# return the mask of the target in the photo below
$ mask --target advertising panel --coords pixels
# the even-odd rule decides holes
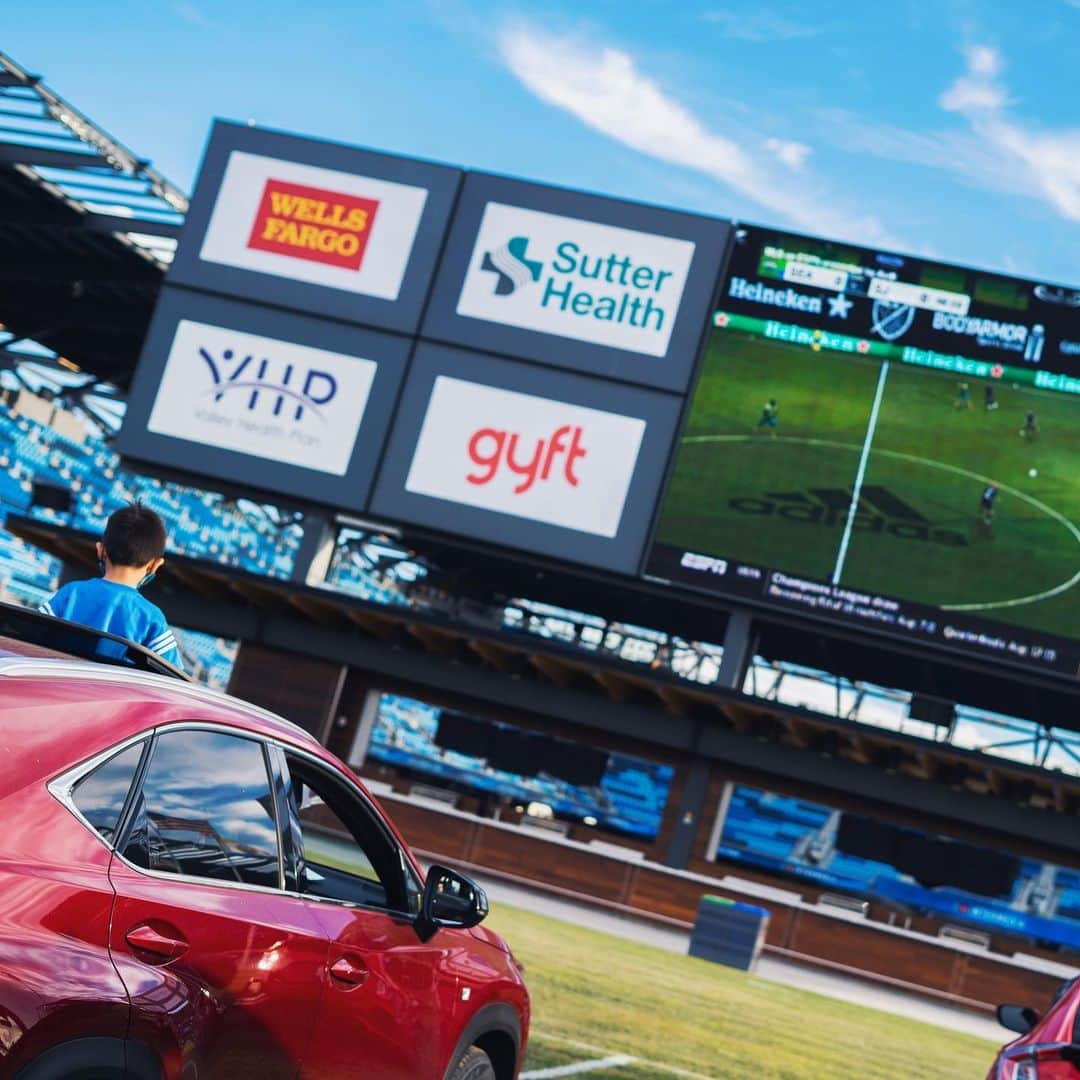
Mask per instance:
[[[218,121],[213,128],[189,214],[169,277],[169,282],[407,333],[415,333],[462,174],[450,167]]]
[[[422,332],[428,338],[678,392],[687,388],[728,241],[728,225],[718,220],[482,174],[471,174],[466,178]]]
[[[650,576],[716,593],[735,595],[1047,669],[1076,671],[1080,653],[1080,359],[1071,350],[1080,337],[1080,291],[748,227],[739,230],[647,566]]]
[[[635,572],[672,441],[681,402],[676,397],[423,343],[417,349],[372,505],[374,513],[545,555],[626,572]]]
[[[404,373],[409,346],[405,339],[166,287],[160,299],[146,341],[119,440],[120,452],[133,458],[296,497],[357,510],[364,510],[396,394]]]

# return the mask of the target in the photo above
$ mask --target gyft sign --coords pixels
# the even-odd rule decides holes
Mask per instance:
[[[405,490],[606,537],[616,535],[646,425],[644,420],[441,375],[436,377],[405,485]]]
[[[730,231],[723,221],[484,174],[468,173],[463,185],[421,332],[423,338],[681,393],[688,387],[710,313]]]
[[[658,357],[666,354],[695,249],[693,242],[491,202],[486,206],[456,308],[459,314]]]
[[[378,365],[372,361],[182,318],[178,324],[148,423],[149,431],[340,476],[346,472]]]
[[[537,554],[627,572],[636,572],[677,423],[681,401],[674,395],[424,342],[416,348],[371,505],[372,512],[386,517]]]

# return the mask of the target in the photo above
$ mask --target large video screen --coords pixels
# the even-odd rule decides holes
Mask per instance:
[[[714,858],[774,872],[832,890],[881,901],[900,908],[966,924],[985,931],[1010,933],[1043,945],[1080,951],[1080,871],[978,848],[869,819],[849,816],[831,807],[740,785],[733,788]]]
[[[1080,291],[754,228],[743,228],[737,238],[647,565],[648,575],[704,590],[740,596],[1058,670],[1076,671],[1080,654]]]

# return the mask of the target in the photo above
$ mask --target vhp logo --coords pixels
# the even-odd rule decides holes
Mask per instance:
[[[207,347],[200,346],[198,352],[210,371],[213,383],[210,393],[217,404],[228,394],[239,392],[246,397],[246,409],[250,412],[261,411],[276,418],[291,412],[293,421],[300,422],[310,413],[325,424],[326,418],[321,407],[332,401],[337,393],[337,381],[329,372],[312,368],[302,369],[301,365],[285,360],[273,360],[265,355],[257,360],[252,352],[242,356],[232,348],[225,348],[217,359]]]
[[[482,269],[497,274],[497,279],[494,291],[496,295],[503,296],[511,295],[518,289],[530,283],[539,281],[543,266],[542,262],[527,258],[526,251],[529,241],[527,237],[519,236],[511,239],[500,248],[484,253]]]
[[[179,319],[147,426],[150,431],[195,443],[343,477],[348,470],[378,366],[374,360],[187,319]]]

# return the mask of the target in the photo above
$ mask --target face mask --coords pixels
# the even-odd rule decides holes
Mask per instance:
[[[100,574],[103,576],[106,574],[106,564],[104,559],[98,558],[98,566]]]
[[[156,576],[156,573],[150,573],[145,575],[141,581],[136,585],[136,589],[140,589],[152,582]]]

